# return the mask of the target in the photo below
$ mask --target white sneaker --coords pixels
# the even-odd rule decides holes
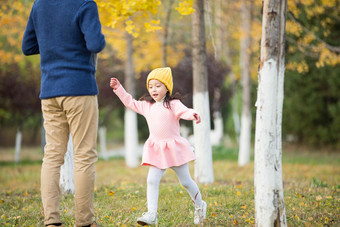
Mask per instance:
[[[143,226],[148,225],[157,224],[158,220],[157,219],[157,213],[155,212],[147,212],[142,214],[142,217],[137,218],[137,223]]]
[[[206,218],[206,212],[207,206],[206,202],[202,201],[202,203],[200,207],[196,206],[198,207],[195,206],[194,219],[194,224],[198,225],[199,224],[203,223],[203,222]]]

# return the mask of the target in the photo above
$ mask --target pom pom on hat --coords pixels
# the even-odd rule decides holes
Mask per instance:
[[[163,83],[169,91],[170,95],[172,94],[173,86],[173,82],[171,68],[169,67],[166,67],[162,68],[157,68],[153,70],[148,74],[147,81],[147,88],[149,91],[149,82],[150,80],[155,79]]]

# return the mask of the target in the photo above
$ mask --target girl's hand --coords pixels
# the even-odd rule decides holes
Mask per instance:
[[[202,121],[201,120],[200,116],[196,113],[195,112],[194,117],[197,125],[198,124]]]
[[[110,87],[114,89],[115,91],[120,85],[120,83],[118,79],[114,77],[112,77],[110,81]]]

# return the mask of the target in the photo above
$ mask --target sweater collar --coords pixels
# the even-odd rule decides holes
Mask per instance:
[[[165,99],[165,95],[160,101],[156,101],[155,104],[158,105],[163,105]]]

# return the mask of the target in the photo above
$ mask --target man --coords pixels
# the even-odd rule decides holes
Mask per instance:
[[[88,226],[95,227],[93,202],[94,192],[95,173],[94,164],[97,160],[96,146],[98,118],[98,105],[97,98],[98,90],[95,77],[96,54],[103,50],[105,46],[105,39],[101,31],[101,25],[99,19],[97,5],[93,0],[36,0],[33,5],[23,38],[22,50],[25,55],[40,54],[41,62],[41,91],[40,95],[46,135],[46,143],[41,173],[41,191],[44,210],[44,226],[62,226],[59,210],[60,188],[59,190],[60,167],[64,161],[64,156],[67,150],[67,144],[70,132],[73,138],[74,152],[75,212],[75,226]]]

